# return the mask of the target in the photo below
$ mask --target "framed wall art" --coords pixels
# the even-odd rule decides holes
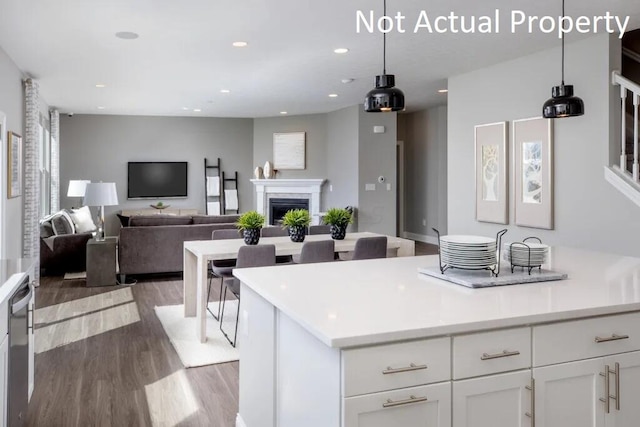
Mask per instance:
[[[277,170],[292,169],[305,169],[305,148],[306,132],[290,132],[288,133],[274,133],[273,140],[273,168]]]
[[[515,190],[515,225],[546,229],[554,229],[553,204],[554,197],[553,190],[553,120],[541,118],[534,118],[513,121],[514,180]]]
[[[22,192],[22,137],[14,132],[8,132],[8,154],[7,158],[8,180],[7,197],[10,198],[21,196]]]
[[[500,122],[475,126],[475,176],[476,198],[476,221],[506,224],[508,223],[508,184],[507,180],[508,136],[508,122]]]

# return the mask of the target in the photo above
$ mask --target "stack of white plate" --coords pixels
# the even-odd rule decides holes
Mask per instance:
[[[442,263],[453,267],[467,269],[480,269],[491,268],[497,263],[496,252],[496,239],[482,236],[464,235],[450,235],[440,237],[440,252]]]
[[[505,243],[503,247],[503,259],[515,265],[522,266],[538,266],[546,263],[549,246],[545,244],[534,242],[526,242],[526,246],[519,244]]]

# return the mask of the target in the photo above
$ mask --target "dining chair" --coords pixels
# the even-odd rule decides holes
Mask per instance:
[[[279,226],[268,226],[261,229],[261,237],[276,237],[289,236],[288,228],[283,228]],[[292,263],[293,261],[292,257],[289,255],[276,256],[276,264],[285,264]]]
[[[234,277],[223,279],[224,287],[224,291],[221,299],[222,303],[222,308],[220,314],[219,328],[225,337],[234,348],[236,346],[238,325],[240,302],[240,281]],[[237,257],[236,268],[245,268],[271,266],[275,265],[275,245],[270,244],[268,245],[259,245],[243,246],[239,248]],[[223,328],[223,322],[226,299],[228,289],[238,300],[238,306],[236,316],[234,338],[232,342]]]
[[[376,237],[366,237],[360,238],[356,241],[354,250],[352,260],[360,260],[380,258],[386,258],[387,254],[387,236],[378,236]]]
[[[309,235],[328,234],[332,233],[331,232],[331,226],[329,225],[310,225],[309,228]]]
[[[208,303],[210,295],[212,283],[214,277],[221,279],[219,293],[219,297],[221,297],[224,278],[232,277],[232,270],[236,265],[236,259],[225,259],[223,260],[212,260],[209,264],[209,282],[207,296],[207,309],[211,314],[215,320],[219,320],[221,305],[220,299],[218,303],[217,317],[210,309]],[[238,239],[242,237],[237,229],[221,229],[212,231],[212,240]]]
[[[323,240],[321,241],[313,241],[305,242],[302,247],[301,252],[297,260],[294,258],[295,262],[301,264],[327,262],[334,261],[335,243],[333,240]]]

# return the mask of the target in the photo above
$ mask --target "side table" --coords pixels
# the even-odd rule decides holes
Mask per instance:
[[[94,238],[87,242],[86,253],[86,287],[105,286],[113,286],[117,284],[116,279],[116,255],[117,237],[107,237],[104,241],[99,241]]]

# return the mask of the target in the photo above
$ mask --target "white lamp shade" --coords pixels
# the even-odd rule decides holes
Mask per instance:
[[[109,206],[118,205],[118,198],[115,183],[105,183],[102,182],[98,183],[88,183],[86,186],[86,190],[84,196],[84,203],[88,206]]]
[[[70,180],[68,188],[67,197],[84,197],[86,188],[86,185],[91,182],[88,180]]]

